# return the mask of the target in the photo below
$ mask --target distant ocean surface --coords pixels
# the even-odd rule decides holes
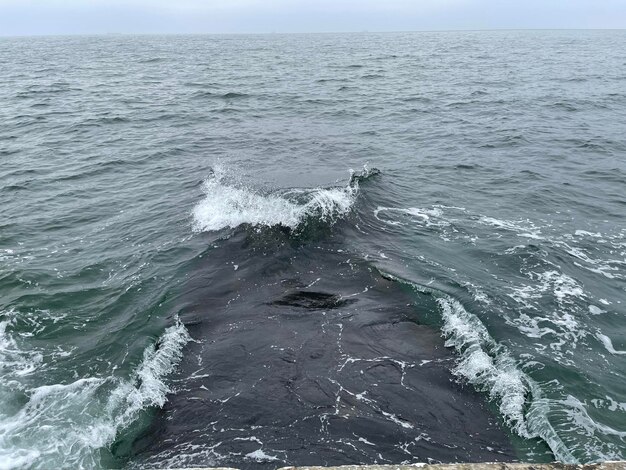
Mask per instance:
[[[626,31],[504,31],[500,32],[202,36],[124,36],[0,38],[0,469],[157,468],[192,466],[228,466],[254,470],[287,465],[479,461],[590,462],[626,457]]]

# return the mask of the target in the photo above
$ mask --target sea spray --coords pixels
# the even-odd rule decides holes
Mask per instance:
[[[98,450],[112,444],[120,431],[130,425],[146,408],[163,406],[171,390],[163,379],[174,370],[182,356],[182,349],[191,338],[181,321],[174,325],[168,328],[155,344],[150,345],[144,351],[143,358],[129,379],[109,378],[81,378],[71,383],[40,386],[27,392],[28,402],[13,416],[3,416],[0,420],[0,469],[68,467],[77,468],[97,468],[101,459]]]
[[[360,172],[351,171],[349,183],[343,187],[279,190],[267,193],[228,181],[227,172],[218,166],[203,184],[204,198],[192,209],[194,231],[216,231],[228,228],[234,228],[244,224],[255,226],[281,226],[291,229],[296,229],[306,222],[307,218],[314,218],[323,222],[331,223],[350,212],[359,192],[359,183],[380,172],[366,167]]]
[[[479,318],[465,309],[461,303],[449,295],[432,288],[420,285],[387,273],[381,273],[385,278],[406,284],[417,292],[434,296],[440,309],[442,318],[441,332],[446,346],[454,349],[460,357],[452,370],[456,376],[466,380],[478,390],[487,393],[492,401],[497,404],[501,415],[509,427],[520,436],[526,438],[541,438],[546,442],[558,461],[572,463],[579,463],[558,435],[546,417],[550,404],[543,397],[539,385],[517,367],[516,362],[504,346],[495,341]]]

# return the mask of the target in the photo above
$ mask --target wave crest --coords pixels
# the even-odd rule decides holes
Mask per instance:
[[[217,231],[228,228],[234,228],[244,224],[264,227],[280,226],[295,230],[312,218],[332,224],[338,219],[350,212],[358,195],[360,183],[372,176],[378,174],[378,170],[365,167],[362,172],[351,171],[349,183],[343,187],[304,189],[291,189],[265,193],[243,186],[232,185],[227,182],[225,173],[218,168],[205,182],[203,186],[205,197],[193,209],[193,229],[198,232],[207,231]]]
[[[27,403],[14,415],[0,417],[0,469],[29,468],[98,468],[100,461],[99,449],[111,446],[120,431],[129,426],[148,407],[162,407],[170,390],[164,381],[165,377],[172,372],[181,358],[184,345],[191,339],[183,324],[179,322],[166,330],[156,343],[147,347],[142,360],[129,379],[112,378],[84,378],[68,384],[56,384],[37,387],[29,392]]]
[[[479,318],[465,309],[459,301],[440,291],[423,286],[384,272],[385,277],[412,287],[415,291],[435,297],[441,312],[442,318],[441,332],[445,340],[445,346],[453,348],[460,357],[452,371],[456,376],[465,379],[477,389],[487,393],[492,401],[496,403],[502,416],[509,427],[519,435],[525,438],[534,438],[539,437],[547,443],[558,462],[579,463],[564,443],[546,417],[549,406],[549,402],[543,398],[539,385],[520,369],[506,348],[495,340]]]

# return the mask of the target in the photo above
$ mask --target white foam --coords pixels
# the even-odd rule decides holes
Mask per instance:
[[[219,467],[219,462],[227,457],[219,453],[218,448],[224,443],[220,441],[210,446],[206,445],[200,445],[188,442],[174,443],[166,449],[147,458],[147,461],[139,465],[129,465],[130,469],[160,468],[167,469],[173,469],[192,468],[198,465],[198,462],[202,462],[202,465],[206,467]]]
[[[593,233],[588,231],[582,230],[576,230],[575,233],[576,236],[587,236],[595,238],[601,238],[603,234],[599,233]]]
[[[561,271],[559,266],[546,260],[542,262],[550,267],[542,271],[528,271],[522,268],[521,272],[529,277],[534,283],[518,286],[507,286],[512,292],[506,294],[524,307],[513,315],[510,313],[505,316],[505,320],[508,324],[516,326],[521,333],[530,338],[545,338],[551,351],[551,358],[564,365],[573,366],[571,351],[576,348],[579,340],[589,334],[586,323],[580,320],[584,317],[583,304],[589,297],[579,282]],[[545,299],[556,304],[551,308],[546,308]],[[589,311],[594,314],[597,309],[593,308]]]
[[[30,375],[40,367],[43,361],[43,357],[39,351],[26,351],[19,348],[15,338],[6,330],[15,324],[15,318],[12,312],[8,312],[6,315],[10,318],[0,322],[0,363],[3,373],[2,382],[8,381],[15,377]],[[0,416],[3,414],[0,409]]]
[[[548,271],[537,274],[538,279],[542,281],[544,286],[552,286],[553,293],[559,303],[564,302],[571,298],[583,298],[585,295],[582,288],[574,279],[567,275],[556,271]]]
[[[164,405],[169,389],[164,380],[181,358],[183,347],[190,338],[185,328],[180,322],[166,330],[158,342],[158,348],[152,345],[145,349],[143,359],[129,379],[109,378],[83,378],[68,384],[56,384],[41,386],[28,391],[28,401],[16,414],[0,417],[0,468],[94,468],[99,466],[100,456],[98,450],[111,444],[119,432],[135,420],[144,408]]]
[[[267,454],[261,449],[257,449],[256,451],[246,454],[245,457],[255,460],[258,462],[276,461],[280,459],[279,458],[275,456]]]
[[[572,395],[568,395],[560,400],[553,400],[552,405],[554,419],[559,421],[575,434],[576,438],[572,444],[580,455],[582,460],[589,461],[614,461],[623,459],[623,443],[626,438],[626,431],[599,422],[590,415],[587,409],[589,405]],[[580,443],[580,437],[584,437],[584,442]]]
[[[511,321],[511,323],[517,326],[518,330],[530,338],[541,338],[546,335],[551,335],[558,336],[559,334],[556,330],[548,326],[539,326],[544,322],[551,322],[550,318],[543,316],[530,316],[524,313],[520,313],[517,319]]]
[[[478,317],[470,313],[456,300],[447,296],[436,299],[442,310],[443,324],[442,331],[446,339],[446,346],[453,347],[462,356],[453,371],[457,375],[463,377],[478,389],[489,393],[490,398],[498,403],[500,412],[509,426],[522,437],[531,438],[540,437],[549,445],[557,460],[565,462],[578,462],[569,451],[547,419],[545,411],[546,403],[542,398],[540,389],[534,381],[519,369],[507,350],[493,339]],[[531,399],[529,408],[526,412],[527,396]]]
[[[540,307],[531,301],[542,298],[546,293],[551,292],[557,302],[561,306],[568,305],[572,303],[575,298],[582,299],[587,297],[580,284],[569,276],[554,269],[541,272],[530,271],[527,275],[534,281],[538,281],[538,284],[511,287],[512,292],[508,296],[529,308],[540,310]]]
[[[604,346],[607,351],[612,354],[617,355],[626,355],[626,351],[622,350],[616,350],[613,345],[612,340],[607,336],[603,334],[599,333],[596,334],[597,337]]]
[[[516,232],[518,236],[526,238],[541,240],[545,239],[545,237],[541,236],[541,232],[530,220],[522,221],[516,221],[502,220],[491,217],[481,216],[479,222],[502,229]]]
[[[374,210],[374,215],[377,219],[390,225],[403,225],[400,221],[394,220],[384,219],[380,217],[380,214],[384,212],[389,212],[407,215],[412,217],[414,221],[429,227],[441,227],[451,225],[448,221],[443,219],[443,211],[438,205],[431,208],[415,208],[417,207],[402,208],[378,206],[376,210]]]
[[[616,436],[622,439],[626,438],[626,431],[617,430],[607,425],[599,423],[589,416],[585,405],[577,398],[569,394],[566,398],[560,401],[565,406],[572,422],[573,422],[588,435],[592,436],[598,433],[598,432],[602,434]]]
[[[524,417],[524,408],[525,398],[528,391],[524,375],[517,369],[513,360],[507,353],[495,343],[480,320],[475,316],[466,311],[459,302],[451,298],[442,297],[437,300],[442,310],[443,322],[442,332],[446,339],[446,346],[455,348],[461,355],[461,360],[454,369],[454,373],[464,377],[471,383],[479,388],[487,390],[492,398],[500,401],[500,411],[510,426],[521,435],[529,436]]]
[[[205,198],[193,209],[194,223],[194,230],[199,231],[216,231],[225,228],[234,228],[244,223],[267,226],[282,225],[293,228],[299,224],[302,213],[301,207],[281,197],[273,195],[262,196],[247,189],[242,189],[225,185],[215,178],[206,181],[204,186]]]
[[[475,285],[470,282],[466,281],[467,282],[463,282],[464,287],[466,287],[470,292],[475,301],[489,305],[493,302],[491,300],[489,297],[482,289]]]
[[[600,314],[605,313],[605,311],[594,305],[589,305],[588,308],[590,313],[595,315],[599,315]]]
[[[533,238],[541,241],[509,248],[503,254],[515,255],[515,265],[527,280],[518,284],[520,277],[501,278],[492,273],[501,289],[493,294],[494,303],[488,309],[495,318],[489,317],[488,325],[505,323],[517,327],[522,334],[535,340],[523,338],[518,342],[506,331],[501,331],[512,343],[516,356],[492,338],[478,316],[466,311],[457,301],[439,292],[431,292],[439,301],[443,314],[443,328],[447,345],[456,349],[460,356],[454,372],[490,395],[498,405],[503,416],[518,433],[539,436],[545,440],[559,460],[574,463],[577,457],[585,461],[585,455],[594,460],[612,455],[609,447],[598,447],[598,451],[586,453],[574,436],[582,425],[574,420],[564,421],[561,414],[571,411],[571,403],[559,403],[557,398],[568,385],[567,381],[542,382],[541,387],[530,378],[538,368],[545,368],[542,358],[558,362],[573,370],[580,370],[579,359],[589,350],[602,356],[592,361],[613,362],[626,355],[626,348],[613,334],[614,345],[610,337],[599,332],[592,325],[594,320],[591,316],[605,313],[610,303],[600,292],[591,290],[601,288],[586,280],[588,276],[579,267],[611,279],[624,279],[622,266],[626,266],[623,231],[614,236],[581,230],[563,236],[563,227],[553,228],[547,221],[515,220],[501,220],[476,214],[465,218],[445,219],[461,231],[469,231],[470,235],[488,232],[482,239],[503,238],[495,247],[499,250],[514,245],[515,237]],[[409,218],[408,209],[387,209],[380,206],[375,215],[382,221],[401,221],[406,227],[413,226],[421,230],[434,220],[434,216],[414,214],[414,219]],[[450,269],[456,282],[467,288],[480,303],[468,302],[467,308],[486,308],[485,299],[471,288],[467,277]],[[612,431],[603,429],[604,421],[593,414],[590,419],[598,436],[585,440],[585,445],[603,441]],[[517,350],[524,344],[533,346],[526,356],[537,361],[529,362]],[[584,340],[594,336],[605,348],[590,347]],[[502,294],[516,300],[517,305],[502,298]],[[542,398],[543,387],[551,398]]]
[[[340,188],[295,189],[265,194],[251,188],[228,184],[226,175],[218,169],[204,184],[203,189],[206,197],[193,208],[193,227],[195,231],[216,231],[227,228],[234,228],[244,224],[255,226],[282,226],[295,229],[308,217],[313,216],[329,223],[350,212],[359,190],[358,178],[352,178],[347,186]],[[367,176],[369,170],[365,169],[363,175]]]
[[[391,413],[387,412],[381,410],[381,413],[390,421],[404,428],[408,429],[412,429],[415,427],[410,422],[399,419],[397,416]]]
[[[431,217],[441,217],[442,213],[441,209],[437,207],[433,207],[432,209],[414,208],[407,208],[407,213],[415,216],[423,218],[425,220],[430,220]]]
[[[362,437],[360,437],[359,436],[358,441],[363,443],[367,445],[374,446],[375,448],[376,444],[373,443]]]
[[[602,259],[594,258],[588,255],[583,248],[572,246],[567,242],[559,240],[555,240],[553,243],[557,246],[563,249],[572,256],[584,262],[585,264],[574,262],[577,266],[597,274],[600,274],[609,279],[622,278],[624,277],[619,274],[620,269],[617,265],[625,265],[626,261],[618,259]],[[605,255],[612,253],[609,249],[609,253],[605,253]]]

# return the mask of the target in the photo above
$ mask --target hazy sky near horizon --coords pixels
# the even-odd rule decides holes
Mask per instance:
[[[0,35],[138,33],[231,33],[357,31],[388,31],[478,29],[574,28],[626,28],[626,0],[318,0],[314,1],[292,0],[0,0]]]

